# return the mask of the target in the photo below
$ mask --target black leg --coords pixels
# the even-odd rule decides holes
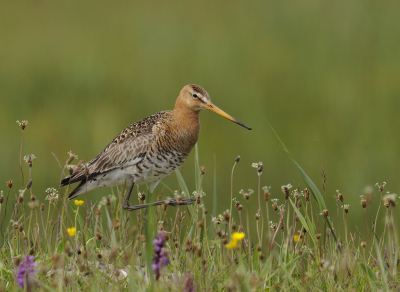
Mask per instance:
[[[127,194],[123,205],[123,209],[127,210],[131,210],[130,209],[132,206],[129,205],[129,199],[134,186],[134,181],[132,181],[132,182],[129,189]]]
[[[135,205],[133,206],[129,205],[129,199],[131,195],[134,185],[134,181],[132,181],[124,202],[123,207],[123,209],[128,211],[132,211],[144,208],[146,208],[145,215],[144,217],[146,217],[147,207],[150,206],[157,206],[161,205],[166,204],[173,206],[182,205],[189,205],[193,204],[196,199],[196,198],[181,199],[183,200],[179,202],[174,198],[174,199],[165,200],[152,203],[143,204]],[[149,196],[151,195],[150,193]]]

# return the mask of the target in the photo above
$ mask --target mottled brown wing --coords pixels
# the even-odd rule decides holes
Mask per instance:
[[[67,185],[86,179],[85,169],[88,168],[90,178],[100,173],[104,173],[113,169],[136,164],[143,159],[155,141],[155,134],[153,131],[153,127],[163,123],[170,113],[169,110],[157,113],[130,125],[114,138],[99,155],[87,163],[85,167],[61,181],[61,185]]]

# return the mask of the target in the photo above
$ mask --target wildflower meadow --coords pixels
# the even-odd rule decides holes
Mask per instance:
[[[297,185],[269,186],[268,179],[263,177],[263,162],[256,162],[251,165],[241,165],[240,156],[232,158],[230,190],[229,198],[224,201],[225,213],[213,215],[205,208],[204,201],[216,201],[214,196],[203,193],[203,185],[213,183],[207,176],[207,168],[200,165],[196,154],[196,188],[189,190],[180,170],[175,170],[177,190],[164,185],[151,194],[139,191],[136,199],[140,202],[167,200],[165,204],[131,212],[123,211],[122,205],[127,190],[126,186],[109,189],[111,194],[96,201],[94,197],[84,194],[75,200],[68,201],[67,197],[70,187],[60,188],[57,182],[45,190],[35,190],[35,158],[33,154],[22,157],[24,131],[29,131],[28,121],[17,122],[21,132],[20,173],[13,173],[14,180],[4,181],[0,202],[1,240],[0,253],[0,291],[241,291],[398,291],[400,287],[399,266],[399,235],[396,217],[396,202],[398,195],[386,191],[390,183],[380,182],[373,188],[367,188],[359,206],[349,206],[346,202],[346,195],[337,190],[335,206],[326,206],[324,193],[325,175],[322,170],[323,184],[318,188],[291,155],[277,135],[282,147],[299,171],[303,181]],[[85,164],[71,151],[66,157],[60,159],[60,180]],[[242,171],[254,172],[255,182],[253,189],[235,191],[235,176]],[[348,212],[356,212],[365,218],[365,225],[357,227],[357,232],[348,231],[354,224],[347,219]],[[178,200],[195,197],[194,205],[173,207],[167,204],[169,197]],[[379,206],[376,214],[366,214],[372,192],[379,195]],[[47,196],[45,202],[39,202],[34,195],[39,192],[45,192]],[[257,206],[257,213],[249,212],[250,206]],[[377,220],[379,214],[384,214],[384,223]],[[339,218],[334,225],[332,216]]]

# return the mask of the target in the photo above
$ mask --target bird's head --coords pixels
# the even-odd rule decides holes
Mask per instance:
[[[198,85],[192,84],[184,86],[179,95],[176,103],[175,108],[183,107],[187,109],[190,109],[194,111],[199,111],[205,109],[218,114],[244,127],[249,130],[251,130],[251,128],[239,121],[222,110],[212,103],[211,99],[208,93],[205,89]]]

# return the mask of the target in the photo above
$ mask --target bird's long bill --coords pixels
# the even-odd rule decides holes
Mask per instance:
[[[244,127],[249,130],[252,130],[252,128],[251,128],[246,125],[228,114],[219,108],[210,101],[205,105],[205,109],[206,109],[219,115]]]

